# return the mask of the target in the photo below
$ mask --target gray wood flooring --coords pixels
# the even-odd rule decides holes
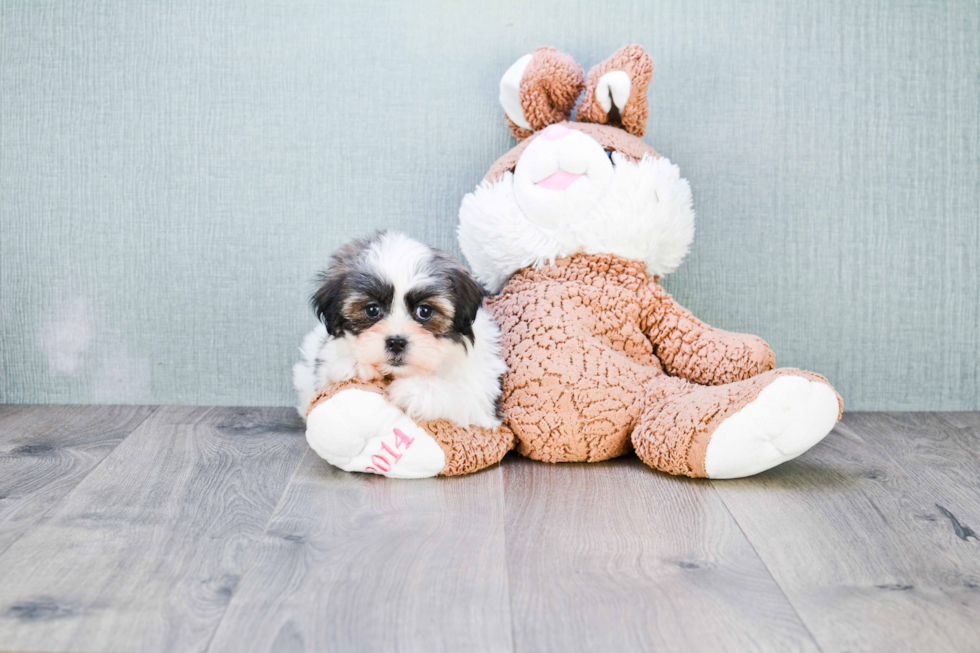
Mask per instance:
[[[975,651],[980,651],[980,413],[848,414],[826,440],[799,459],[751,479],[712,482],[670,477],[649,470],[632,457],[591,465],[545,465],[510,455],[502,464],[466,478],[397,481],[336,471],[308,450],[296,412],[282,408],[0,406],[0,652],[251,651]]]

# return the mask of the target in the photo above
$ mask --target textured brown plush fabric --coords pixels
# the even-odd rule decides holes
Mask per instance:
[[[639,45],[628,45],[620,49],[605,61],[595,66],[590,70],[584,97],[577,110],[576,120],[589,123],[600,123],[622,128],[636,136],[642,137],[645,132],[648,113],[648,105],[647,92],[652,75],[654,65],[650,56]],[[616,70],[623,70],[630,78],[630,94],[624,107],[615,107],[611,114],[607,114],[596,98],[595,91],[602,76]]]
[[[446,420],[416,421],[417,425],[436,440],[445,453],[446,462],[440,476],[453,476],[477,471],[500,461],[507,452],[513,449],[515,441],[512,431],[506,426],[490,429],[474,426],[462,427]],[[311,401],[306,414],[319,404],[331,398],[339,392],[348,389],[357,389],[385,395],[388,382],[382,381],[367,383],[356,381],[347,381],[336,384],[329,384],[320,389]]]
[[[502,399],[506,424],[512,429],[520,454],[548,462],[604,460],[634,450],[648,465],[673,474],[705,477],[704,458],[712,433],[727,418],[756,398],[778,376],[790,374],[827,384],[822,376],[793,369],[774,370],[776,360],[768,345],[756,336],[731,333],[707,326],[678,304],[645,271],[645,265],[609,254],[594,255],[578,254],[537,269],[527,268],[516,273],[498,297],[488,299],[486,305],[501,327],[503,352],[510,371],[504,376]],[[514,170],[525,149],[544,127],[557,122],[592,136],[606,151],[615,151],[633,160],[660,156],[638,137],[644,135],[648,113],[647,91],[654,63],[641,47],[631,44],[592,69],[574,122],[567,122],[568,114],[551,110],[553,87],[571,91],[578,87],[568,71],[578,67],[568,57],[548,48],[537,50],[521,81],[521,100],[534,133],[507,122],[521,142],[495,162],[483,180],[493,182]],[[626,105],[606,114],[594,95],[602,76],[619,69],[630,77],[630,92]],[[531,102],[529,88],[548,89]],[[555,84],[543,78],[558,70]]]
[[[490,429],[475,426],[461,427],[447,420],[418,421],[417,424],[439,443],[446,455],[446,465],[440,475],[451,476],[465,474],[477,471],[500,461],[508,451],[514,448],[515,440],[513,432],[506,426]]]
[[[712,328],[696,318],[686,309],[675,303],[669,294],[653,282],[643,286],[638,293],[641,313],[641,328],[657,346],[657,356],[667,373],[703,385],[716,385],[735,382],[755,376],[775,367],[774,354],[765,342],[756,336],[728,332]]]
[[[699,477],[706,476],[704,465],[706,451],[711,435],[719,424],[756,398],[763,389],[779,376],[792,375],[830,384],[821,375],[791,368],[766,371],[749,379],[723,385],[706,387],[675,378],[666,378],[649,385],[645,407],[631,438],[637,455],[650,466],[672,474]],[[843,407],[838,394],[839,412]]]
[[[588,123],[564,121],[560,123],[571,129],[576,129],[592,137],[607,151],[616,151],[633,160],[640,160],[645,155],[656,157],[660,156],[655,150],[640,139],[618,128],[605,125]],[[530,142],[539,135],[535,132],[498,159],[489,170],[484,179],[488,181],[496,181],[507,171],[513,172],[521,155]],[[515,125],[512,129],[521,129]]]
[[[312,399],[305,413],[308,416],[314,407],[328,400],[341,391],[349,389],[357,389],[385,395],[385,388],[381,385],[365,383],[353,380],[335,384],[328,384],[319,389]]]
[[[525,119],[535,132],[555,123],[568,119],[584,86],[584,73],[581,67],[568,55],[552,47],[539,47],[534,52],[521,78],[519,92],[522,110]],[[512,128],[514,134],[518,139],[522,137]],[[519,129],[522,134],[528,130]]]
[[[722,420],[749,402],[778,375],[796,371],[782,370],[753,377],[774,367],[774,356],[765,343],[755,336],[731,333],[709,327],[681,307],[646,274],[644,264],[608,254],[595,255],[577,254],[538,269],[526,268],[515,275],[500,294],[485,303],[501,327],[504,356],[510,369],[504,378],[502,400],[507,422],[517,439],[517,450],[524,456],[549,462],[598,461],[618,456],[635,448],[645,462],[668,473],[704,476],[704,452],[711,434]],[[697,384],[720,384],[738,380],[736,384],[714,387]]]
[[[512,134],[519,140],[523,140],[528,138],[535,133],[530,130],[526,129],[519,126],[512,121],[510,117],[505,115],[506,122]]]

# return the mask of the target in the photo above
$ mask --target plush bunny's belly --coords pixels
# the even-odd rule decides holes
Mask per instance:
[[[505,418],[518,439],[517,451],[528,457],[549,462],[599,461],[625,454],[632,449],[630,435],[644,406],[645,387],[664,376],[651,344],[642,331],[636,291],[647,279],[641,264],[610,256],[591,256],[579,254],[539,269],[526,269],[514,276],[499,296],[487,301],[487,307],[501,326],[503,353],[509,369],[503,380],[502,400]]]

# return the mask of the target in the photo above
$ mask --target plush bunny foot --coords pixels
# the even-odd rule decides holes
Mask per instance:
[[[722,421],[713,432],[707,446],[704,465],[707,476],[714,479],[727,479],[744,477],[764,471],[798,456],[813,446],[829,433],[838,419],[839,403],[836,393],[828,384],[799,376],[786,375],[778,377],[762,390],[755,399]]]
[[[718,386],[703,386],[672,378],[659,378],[646,386],[647,403],[633,432],[632,439],[637,455],[651,467],[673,474],[721,479],[743,477],[758,473],[800,455],[828,434],[840,415],[841,403],[834,389],[819,375],[794,369],[785,368],[766,372],[745,380]]]
[[[345,389],[317,405],[310,412],[307,419],[307,440],[313,450],[328,462],[346,471],[371,472],[393,478],[422,478],[436,476],[445,468],[445,454],[439,444],[410,418],[378,393],[357,389]]]

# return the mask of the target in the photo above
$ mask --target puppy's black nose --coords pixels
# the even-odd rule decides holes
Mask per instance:
[[[406,349],[408,342],[403,336],[391,336],[386,339],[385,343],[387,351],[393,354],[401,354]]]

